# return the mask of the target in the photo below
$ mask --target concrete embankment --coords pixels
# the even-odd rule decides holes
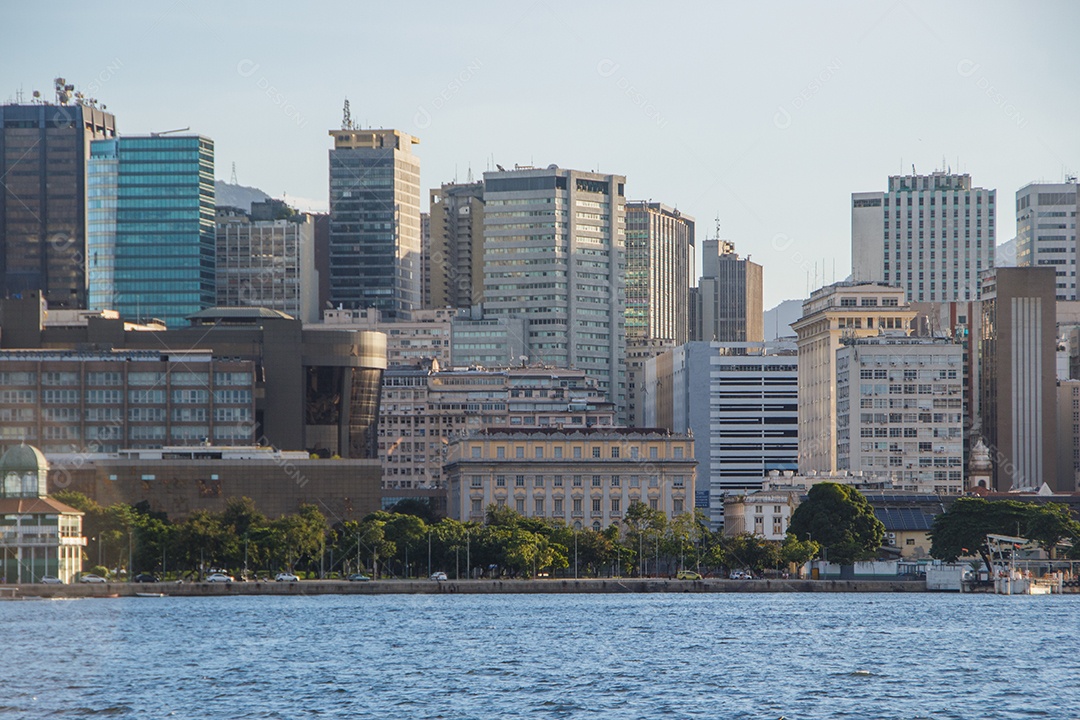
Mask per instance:
[[[439,582],[426,580],[382,580],[369,582],[305,581],[294,583],[259,582],[231,583],[178,583],[39,585],[6,586],[16,590],[16,597],[67,598],[92,597],[127,597],[142,593],[163,593],[170,596],[286,595],[344,594],[378,595],[393,594],[518,594],[571,593],[782,593],[817,592],[926,592],[925,583],[914,581],[850,580],[732,580],[710,579],[694,581],[653,578],[635,579],[618,579],[464,580]]]

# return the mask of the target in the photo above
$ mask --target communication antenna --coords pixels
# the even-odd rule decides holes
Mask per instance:
[[[344,99],[342,127],[343,130],[353,130],[357,129],[351,115],[350,103],[347,97]]]
[[[236,164],[234,160],[231,165],[231,169],[230,184],[234,185],[238,185],[238,182],[236,168]]]
[[[719,240],[721,235],[721,218],[718,212],[715,218],[716,239]]]
[[[184,132],[190,130],[190,127],[180,128],[166,131],[158,132],[150,132],[151,137],[158,137],[164,135],[175,133]]]

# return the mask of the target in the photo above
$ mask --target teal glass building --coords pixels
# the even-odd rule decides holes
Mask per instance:
[[[125,137],[92,142],[87,172],[87,228],[88,305],[91,310],[116,309],[127,320],[144,322],[157,318],[170,328],[187,326],[186,317],[215,304],[214,148],[212,140],[199,136],[150,136]]]

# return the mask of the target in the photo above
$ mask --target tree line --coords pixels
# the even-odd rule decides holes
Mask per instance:
[[[54,498],[84,512],[83,531],[88,540],[84,561],[97,564],[97,572],[151,573],[194,578],[214,568],[241,575],[267,576],[284,569],[314,577],[342,577],[352,573],[366,573],[373,577],[422,577],[433,571],[446,572],[449,578],[562,576],[574,577],[674,575],[679,569],[692,569],[707,575],[740,568],[758,572],[803,564],[818,553],[819,543],[788,538],[783,544],[746,533],[731,538],[710,530],[702,512],[687,512],[672,519],[640,502],[631,503],[621,523],[599,531],[588,528],[576,530],[562,521],[525,517],[506,507],[490,506],[484,522],[465,522],[433,516],[427,503],[407,499],[387,511],[375,512],[358,521],[329,522],[316,506],[305,505],[295,514],[271,520],[259,512],[250,498],[230,498],[222,512],[198,511],[175,523],[143,504],[102,506],[78,492],[56,492]]]

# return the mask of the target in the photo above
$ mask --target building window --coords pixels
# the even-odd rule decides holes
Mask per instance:
[[[515,487],[525,487],[525,475],[517,475],[515,478]]]
[[[544,515],[544,498],[536,498],[534,502],[534,515],[540,516]]]
[[[580,514],[582,511],[582,499],[573,499],[573,512],[576,514]]]
[[[575,446],[573,449],[573,459],[582,459],[582,448],[579,446]]]
[[[674,456],[673,454],[674,459],[683,459],[683,452],[684,452],[682,447],[675,447],[673,450]]]
[[[534,487],[544,487],[544,475],[536,475],[534,479]]]
[[[543,447],[535,447],[535,459],[543,459],[544,455],[544,451]]]
[[[559,459],[563,458],[563,449],[561,446],[553,447],[554,458]]]
[[[611,476],[610,486],[614,488],[620,487],[621,483],[621,479],[619,475]]]
[[[553,487],[563,487],[563,477],[560,475],[555,475],[553,478]]]
[[[479,459],[481,456],[481,447],[471,447],[471,457],[474,459]]]
[[[555,498],[553,501],[553,513],[556,515],[563,515],[563,499],[559,498]]]
[[[684,476],[677,475],[673,477],[673,487],[680,488],[684,487]]]
[[[640,478],[636,475],[632,475],[630,478],[630,488],[640,488]]]
[[[650,459],[658,459],[658,448],[655,446],[651,446],[649,449],[649,455]]]
[[[582,487],[582,475],[574,475],[573,478],[572,483],[574,487]]]
[[[476,514],[482,512],[482,501],[479,499],[473,499],[471,502],[471,513]]]
[[[592,448],[592,457],[598,460],[601,456],[601,449],[598,445]]]
[[[601,475],[592,475],[592,487],[601,487]]]
[[[497,459],[505,459],[505,447],[500,446],[496,448],[496,455]]]
[[[525,510],[525,500],[522,498],[518,498],[515,503],[515,507],[516,511],[520,514],[524,514]]]
[[[478,475],[472,475],[471,478],[471,487],[478,488],[482,487],[482,477]]]
[[[515,447],[515,457],[518,459],[524,459],[525,455],[525,448],[521,446]]]
[[[615,514],[621,512],[621,498],[611,498],[611,513]]]
[[[601,512],[601,499],[595,497],[592,501],[592,512],[597,513]]]
[[[496,475],[496,487],[506,487],[506,479],[505,475]]]
[[[619,447],[615,446],[614,445],[611,449],[611,458],[615,459],[619,458],[620,454],[620,452]]]
[[[679,499],[675,499],[673,502],[673,514],[679,514],[683,513],[683,500]]]

